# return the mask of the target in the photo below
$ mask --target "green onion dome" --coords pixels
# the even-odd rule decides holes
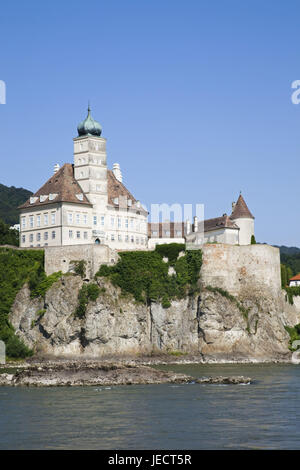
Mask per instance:
[[[92,118],[91,114],[90,113],[90,107],[88,107],[88,114],[85,120],[80,123],[77,127],[79,137],[80,136],[90,135],[97,136],[101,137],[102,128],[100,124]]]

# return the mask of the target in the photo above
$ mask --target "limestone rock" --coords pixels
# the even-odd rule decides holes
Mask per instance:
[[[128,355],[136,356],[157,353],[174,354],[181,353],[197,356],[198,360],[215,362],[230,361],[275,361],[290,360],[291,354],[288,348],[289,336],[285,328],[300,322],[300,309],[289,305],[281,291],[268,290],[265,286],[242,284],[235,302],[229,297],[202,287],[200,295],[172,302],[170,307],[165,309],[160,304],[153,302],[149,306],[137,303],[131,296],[122,296],[120,290],[101,278],[97,281],[102,290],[97,300],[89,303],[84,318],[79,319],[74,316],[78,300],[78,293],[84,281],[78,276],[66,275],[48,290],[44,299],[31,299],[28,287],[24,286],[17,295],[9,319],[18,334],[28,346],[34,349],[37,354],[70,357],[101,357],[115,355],[123,356]]]

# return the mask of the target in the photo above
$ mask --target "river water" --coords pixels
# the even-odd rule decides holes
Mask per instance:
[[[175,385],[170,384],[102,387],[66,387],[44,388],[0,387],[0,449],[300,449],[300,366],[288,364],[228,365],[176,365],[159,367],[183,372],[193,376],[240,375],[250,376],[255,382],[250,385],[201,385],[197,384]]]

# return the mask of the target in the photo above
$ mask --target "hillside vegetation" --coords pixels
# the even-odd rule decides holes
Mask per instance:
[[[0,183],[0,217],[6,224],[13,225],[19,222],[19,212],[17,207],[25,202],[33,193],[23,188],[17,188],[13,186],[8,187]]]
[[[126,252],[120,253],[120,259],[116,265],[112,266],[102,265],[99,270],[96,276],[104,276],[109,278],[113,284],[120,287],[123,293],[128,293],[132,294],[137,302],[148,303],[151,301],[156,301],[161,302],[164,308],[169,308],[171,299],[178,299],[182,298],[186,295],[194,293],[197,289],[197,283],[202,263],[202,254],[201,250],[197,250],[185,251],[185,245],[175,244],[158,245],[155,251],[146,251]],[[180,252],[182,252],[182,256],[178,257]]]
[[[44,250],[17,250],[5,248],[0,248],[0,339],[6,343],[6,352],[8,357],[25,357],[33,354],[15,334],[12,326],[8,320],[8,315],[15,299],[16,295],[23,285],[28,281],[31,292],[31,297],[43,296],[48,288],[61,277],[61,273],[55,273],[47,277],[44,271]]]

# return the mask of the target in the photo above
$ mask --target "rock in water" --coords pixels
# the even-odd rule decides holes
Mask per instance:
[[[242,376],[231,376],[227,377],[219,376],[217,377],[204,377],[196,379],[195,382],[201,384],[250,384],[251,382],[251,378]]]

